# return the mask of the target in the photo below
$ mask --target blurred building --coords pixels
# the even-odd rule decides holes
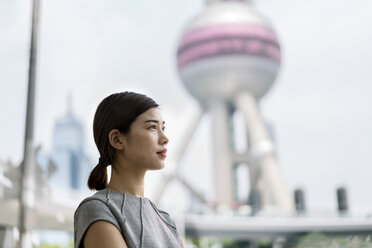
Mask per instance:
[[[40,146],[36,147],[35,152],[36,156],[34,177],[35,183],[35,213],[37,216],[34,224],[39,231],[39,235],[35,232],[36,238],[38,235],[37,243],[64,244],[68,244],[72,238],[72,233],[61,231],[46,231],[46,229],[65,230],[72,229],[72,226],[66,227],[67,219],[72,219],[72,214],[70,210],[76,208],[76,203],[89,194],[86,184],[91,168],[91,164],[84,150],[84,134],[82,124],[74,114],[70,103],[66,114],[55,123],[52,139],[52,146],[50,151],[45,150]],[[9,211],[10,208],[17,208],[20,184],[20,167],[9,162],[0,162],[0,207],[6,209],[0,216],[0,248],[5,244],[14,242],[13,231],[12,226],[17,226],[17,211]],[[53,206],[54,214],[48,213],[40,209],[46,206]],[[67,216],[65,209],[69,213]]]
[[[90,173],[92,164],[85,153],[84,148],[84,136],[83,127],[81,123],[72,111],[71,105],[70,103],[66,113],[61,119],[56,121],[53,133],[51,154],[49,155],[50,159],[55,165],[54,172],[49,181],[52,189],[52,194],[57,193],[58,195],[71,196],[71,194],[78,193],[85,194],[88,190],[86,185],[89,174]],[[43,155],[39,157],[42,159]]]
[[[6,163],[1,163],[0,169],[3,174],[0,178],[1,178],[0,195],[0,199],[8,200],[13,199],[18,199],[19,195],[20,181],[20,170],[19,166],[16,166],[9,161]],[[50,197],[50,189],[48,186],[48,175],[36,162],[35,169],[35,196],[37,201],[41,199]],[[37,148],[35,152],[38,152],[39,148]]]
[[[38,152],[37,157],[38,163],[48,172],[49,178],[48,182],[51,189],[51,196],[54,202],[59,203],[78,202],[90,193],[87,186],[87,182],[93,163],[91,163],[85,152],[84,145],[84,132],[82,124],[73,112],[71,105],[71,100],[69,100],[67,110],[64,116],[56,121],[53,132],[51,152]],[[72,238],[72,233],[57,231],[41,231],[39,235],[41,243],[59,244],[63,245],[69,243]]]

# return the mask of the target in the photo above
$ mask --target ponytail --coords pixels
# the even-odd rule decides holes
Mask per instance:
[[[89,189],[94,190],[101,190],[106,188],[107,182],[107,166],[105,166],[100,163],[98,163],[95,168],[94,168],[90,174],[88,181],[88,185]]]

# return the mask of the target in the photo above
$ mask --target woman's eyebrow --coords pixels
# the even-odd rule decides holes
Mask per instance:
[[[157,120],[146,120],[145,123],[152,122],[159,123],[159,121]],[[163,121],[162,124],[165,124],[165,121]]]

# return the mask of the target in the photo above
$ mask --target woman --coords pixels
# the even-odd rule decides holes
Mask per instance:
[[[157,209],[155,205],[149,199],[144,197],[144,177],[147,170],[157,170],[163,168],[167,150],[168,139],[164,133],[165,125],[156,102],[147,96],[131,92],[124,92],[110,95],[101,102],[96,111],[93,125],[94,139],[100,154],[99,163],[92,171],[88,180],[88,188],[98,190],[94,195],[83,200],[75,212],[74,219],[74,234],[75,248],[105,247],[116,248],[154,248],[183,247],[174,223],[166,212]],[[107,185],[107,175],[106,168],[109,164],[113,167],[110,181]]]

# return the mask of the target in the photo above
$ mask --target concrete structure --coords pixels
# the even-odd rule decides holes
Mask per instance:
[[[274,82],[279,70],[281,61],[280,46],[276,35],[269,22],[254,10],[248,1],[207,1],[207,8],[197,15],[186,27],[180,39],[177,55],[178,69],[185,87],[201,104],[203,112],[210,112],[212,117],[214,146],[214,175],[216,199],[217,203],[231,205],[235,200],[234,176],[236,165],[244,163],[249,165],[250,189],[259,191],[263,207],[272,207],[289,212],[293,210],[293,201],[290,193],[286,187],[276,160],[274,146],[262,119],[259,109],[259,101],[271,87]],[[248,147],[247,151],[239,154],[234,148],[233,114],[237,110],[244,116]]]
[[[372,223],[369,218],[361,217],[347,217],[343,218],[335,217],[307,217],[303,218],[283,217],[253,217],[253,218],[237,216],[199,215],[187,215],[185,218],[185,230],[187,236],[196,237],[208,236],[230,238],[241,240],[251,240],[266,239],[275,240],[275,239],[315,232],[320,232],[323,234],[341,234],[346,235],[359,234],[369,234],[372,227]]]

